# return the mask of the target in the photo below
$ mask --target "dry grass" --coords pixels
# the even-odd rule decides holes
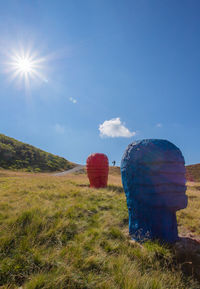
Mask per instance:
[[[121,180],[117,168],[112,168],[110,172],[108,188],[96,190],[89,188],[89,181],[84,173],[67,175],[63,177],[57,177],[45,174],[20,173],[0,170],[0,287],[5,288],[20,288],[37,289],[41,288],[100,289],[135,289],[200,288],[199,283],[183,272],[171,248],[157,243],[146,242],[142,247],[136,243],[131,245],[127,236],[128,222],[128,216],[125,198],[121,184]],[[197,185],[190,186],[189,193],[189,208],[179,213],[180,230],[184,233],[190,232],[191,226],[195,229],[194,235],[199,233],[198,205],[199,199]]]
[[[186,209],[182,210],[177,213],[179,226],[179,231],[181,235],[186,236],[190,236],[200,238],[200,183],[198,183],[188,182],[187,185],[188,205]]]

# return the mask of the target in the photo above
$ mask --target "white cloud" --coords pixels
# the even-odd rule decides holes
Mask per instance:
[[[77,100],[75,98],[71,97],[69,99],[72,103],[76,104],[77,102]]]
[[[128,128],[125,127],[125,124],[122,123],[119,117],[115,118],[112,118],[114,119],[104,121],[103,123],[99,125],[100,136],[103,137],[113,137],[111,138],[118,137],[124,137],[128,138],[133,136],[137,133],[135,132],[130,132]]]
[[[64,126],[57,123],[57,124],[54,125],[54,129],[56,133],[60,134],[64,134],[65,130],[65,127]]]
[[[162,123],[157,123],[156,126],[157,128],[161,128],[163,126]]]

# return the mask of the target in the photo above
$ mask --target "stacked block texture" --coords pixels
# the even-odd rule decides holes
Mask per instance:
[[[158,239],[162,241],[172,243],[178,240],[178,236],[176,215],[176,211],[185,208],[187,205],[186,186],[184,158],[180,150],[173,144],[166,140],[148,139],[131,143],[127,148],[123,156],[121,163],[121,173],[123,186],[126,196],[129,215],[129,232],[133,239],[140,241],[146,239]]]
[[[106,155],[101,153],[93,153],[95,154],[91,154],[87,159],[86,166],[87,170],[87,174],[90,182],[90,187],[99,188],[107,187],[108,176],[109,168],[109,164],[108,159]]]

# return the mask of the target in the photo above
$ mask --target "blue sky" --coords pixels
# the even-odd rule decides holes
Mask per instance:
[[[187,164],[200,163],[200,135],[199,131],[200,93],[200,15],[200,0],[140,0],[59,0],[55,1],[45,0],[23,1],[8,0],[0,2],[0,67],[0,132],[78,163],[84,163],[88,155],[94,152],[106,153],[110,161],[116,160],[118,164],[127,145],[135,140],[147,138],[160,138],[170,140],[181,149]],[[30,77],[30,87],[26,87],[23,74],[11,81],[13,73],[8,69],[13,54],[18,55],[22,49],[43,61],[35,71],[39,74],[37,78]]]

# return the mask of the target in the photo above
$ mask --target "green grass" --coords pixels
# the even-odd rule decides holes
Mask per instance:
[[[67,170],[74,167],[76,165],[63,158],[44,151],[28,144],[19,141],[13,138],[8,137],[0,133],[0,167],[5,169],[18,170],[39,172],[45,172],[58,171]]]
[[[0,182],[0,284],[1,288],[19,288],[37,289],[42,288],[97,289],[165,289],[200,288],[200,284],[195,279],[193,275],[186,274],[176,256],[173,249],[155,242],[148,242],[142,245],[130,242],[128,235],[128,213],[119,175],[115,172],[109,179],[109,188],[96,190],[89,188],[87,177],[83,174],[68,175],[64,177],[55,177],[48,175],[16,173],[1,171]],[[189,192],[190,200],[188,209],[179,213],[180,232],[187,235],[193,227],[193,234],[199,234],[199,220],[198,207],[200,203],[200,198],[195,188],[191,188]]]

